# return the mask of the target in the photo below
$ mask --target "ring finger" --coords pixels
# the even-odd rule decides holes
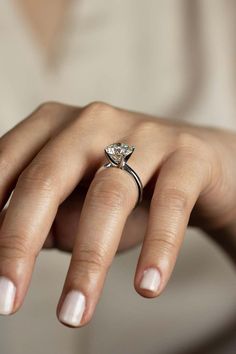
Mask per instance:
[[[106,275],[117,250],[123,229],[128,216],[132,210],[137,200],[137,186],[132,176],[118,168],[110,168],[108,169],[99,169],[89,187],[82,210],[77,234],[70,265],[60,300],[58,305],[57,312],[58,317],[61,322],[69,326],[74,327],[85,325],[91,318],[102,290]],[[151,154],[156,150],[156,141],[150,139],[151,134],[149,134],[149,144],[144,144],[146,134],[142,134],[142,139],[137,140],[137,136],[131,135],[124,143],[132,142],[137,148],[128,162],[140,177],[144,186],[155,172],[157,167],[158,161],[160,161],[165,151],[164,146],[159,143],[159,151],[153,159],[150,159]]]

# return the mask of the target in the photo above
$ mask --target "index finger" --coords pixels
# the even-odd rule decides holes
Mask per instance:
[[[74,107],[54,102],[48,102],[41,105],[26,118],[20,122],[6,133],[0,138],[0,168],[1,172],[0,187],[0,209],[5,205],[13,189],[20,174],[49,139],[59,131],[67,123],[75,116],[74,112],[79,110]]]

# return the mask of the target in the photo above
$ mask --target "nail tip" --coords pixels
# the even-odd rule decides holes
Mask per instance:
[[[59,317],[59,321],[64,325],[66,325],[70,327],[75,328],[81,325],[79,324],[81,323],[70,322],[72,321],[66,320],[64,319]]]
[[[82,317],[83,317],[84,312],[85,308],[85,296],[82,292],[75,290],[71,290],[67,295],[65,299],[61,309],[58,317],[61,323],[72,327],[76,327],[80,326]]]
[[[145,270],[143,274],[143,277],[140,283],[140,289],[148,290],[149,291],[154,292],[158,291],[160,284],[160,275],[159,271],[155,268],[149,268]]]
[[[76,327],[80,326],[81,322],[82,315],[80,319],[76,320],[74,320],[63,314],[58,316],[59,320],[62,324],[63,324],[67,325],[71,327]]]
[[[12,314],[12,311],[1,311],[0,309],[0,316],[8,316]]]
[[[155,292],[159,289],[158,288],[154,288],[145,286],[140,286],[140,289],[145,290],[152,291],[150,292]]]
[[[4,276],[0,276],[0,315],[6,316],[12,314],[13,312],[15,299],[16,291],[16,287],[14,283],[8,278]]]

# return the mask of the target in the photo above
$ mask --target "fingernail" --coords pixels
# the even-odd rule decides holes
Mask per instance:
[[[11,313],[13,309],[14,303],[15,298],[16,288],[12,281],[5,277],[1,276],[0,277],[0,314],[3,315],[7,315]]]
[[[67,295],[62,306],[59,316],[60,321],[66,324],[73,326],[77,326],[79,325],[85,309],[85,296],[80,291],[72,290]]]
[[[140,284],[140,288],[149,290],[154,292],[157,291],[160,284],[160,281],[161,279],[159,271],[155,268],[150,268],[146,270],[145,270],[143,274],[143,277]]]

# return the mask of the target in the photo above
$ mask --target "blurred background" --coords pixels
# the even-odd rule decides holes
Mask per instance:
[[[51,14],[55,11],[55,1],[9,0],[0,2],[0,134],[2,135],[44,101],[54,100],[82,106],[95,100],[100,100],[125,108],[165,117],[184,120],[198,124],[217,126],[232,129],[236,129],[236,102],[235,98],[236,80],[235,40],[236,2],[229,0],[151,0],[147,1],[127,0],[98,0],[71,1],[61,6],[63,16],[54,24]],[[23,306],[14,316],[0,318],[0,353],[7,354],[75,353],[92,354],[234,354],[236,350],[236,287],[235,270],[229,260],[217,246],[198,230],[192,229],[188,232],[174,272],[166,291],[157,299],[145,299],[136,293],[133,286],[134,274],[141,246],[116,256],[108,275],[102,295],[92,320],[87,326],[79,329],[68,329],[57,321],[55,312],[71,255],[53,250],[42,251],[37,261],[31,285]]]

